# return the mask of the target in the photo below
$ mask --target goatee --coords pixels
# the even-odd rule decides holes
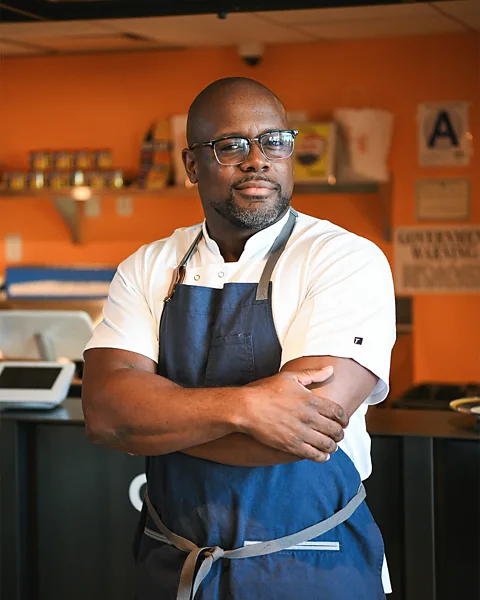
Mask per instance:
[[[239,205],[235,199],[232,191],[226,202],[212,202],[211,205],[214,210],[234,226],[244,229],[259,231],[267,227],[277,221],[282,214],[286,212],[290,204],[290,197],[281,195],[278,191],[278,200],[273,206],[270,202],[264,201],[259,201],[259,198],[255,198],[256,202],[253,202],[251,207],[247,209]]]

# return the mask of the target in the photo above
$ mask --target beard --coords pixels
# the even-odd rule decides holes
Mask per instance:
[[[247,209],[243,207],[235,200],[232,189],[229,196],[225,202],[212,202],[211,205],[213,209],[230,223],[238,228],[259,231],[269,226],[278,220],[281,215],[286,212],[290,204],[291,197],[282,195],[280,188],[277,192],[277,199],[275,203],[257,201],[263,197],[255,197],[251,207]]]

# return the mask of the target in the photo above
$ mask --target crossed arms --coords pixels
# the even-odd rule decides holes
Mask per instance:
[[[239,466],[260,466],[286,463],[306,459],[323,462],[335,451],[350,417],[374,389],[378,379],[373,373],[351,359],[328,356],[312,356],[295,359],[284,365],[278,374],[242,387],[186,389],[156,374],[156,363],[142,354],[110,348],[94,348],[86,351],[82,398],[87,434],[91,441],[133,454],[158,455],[177,451],[214,462]]]

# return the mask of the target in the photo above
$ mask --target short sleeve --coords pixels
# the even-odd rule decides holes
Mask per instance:
[[[92,348],[112,348],[125,350],[141,354],[157,362],[158,358],[158,328],[150,306],[148,304],[145,291],[144,278],[145,247],[143,247],[120,264],[110,286],[108,297],[103,309],[103,319],[96,327],[92,337],[86,346],[85,351]]]
[[[305,356],[323,356],[328,355],[353,359],[376,375],[379,381],[366,403],[375,404],[384,400],[388,393],[391,352],[396,337],[394,288],[390,266],[382,251],[373,242],[346,232],[332,238],[314,253],[310,267],[307,293],[284,340],[282,354],[282,366],[291,360]]]

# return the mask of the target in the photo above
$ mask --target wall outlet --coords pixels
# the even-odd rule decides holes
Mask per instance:
[[[101,211],[101,207],[100,198],[97,196],[92,196],[88,200],[84,201],[84,213],[85,217],[92,218],[96,218],[100,216]]]
[[[116,212],[118,216],[131,216],[133,212],[133,200],[132,196],[124,195],[122,196],[117,196],[116,201]]]
[[[5,259],[7,263],[16,262],[22,261],[23,255],[23,249],[22,238],[20,234],[8,234],[4,237],[5,247]]]

